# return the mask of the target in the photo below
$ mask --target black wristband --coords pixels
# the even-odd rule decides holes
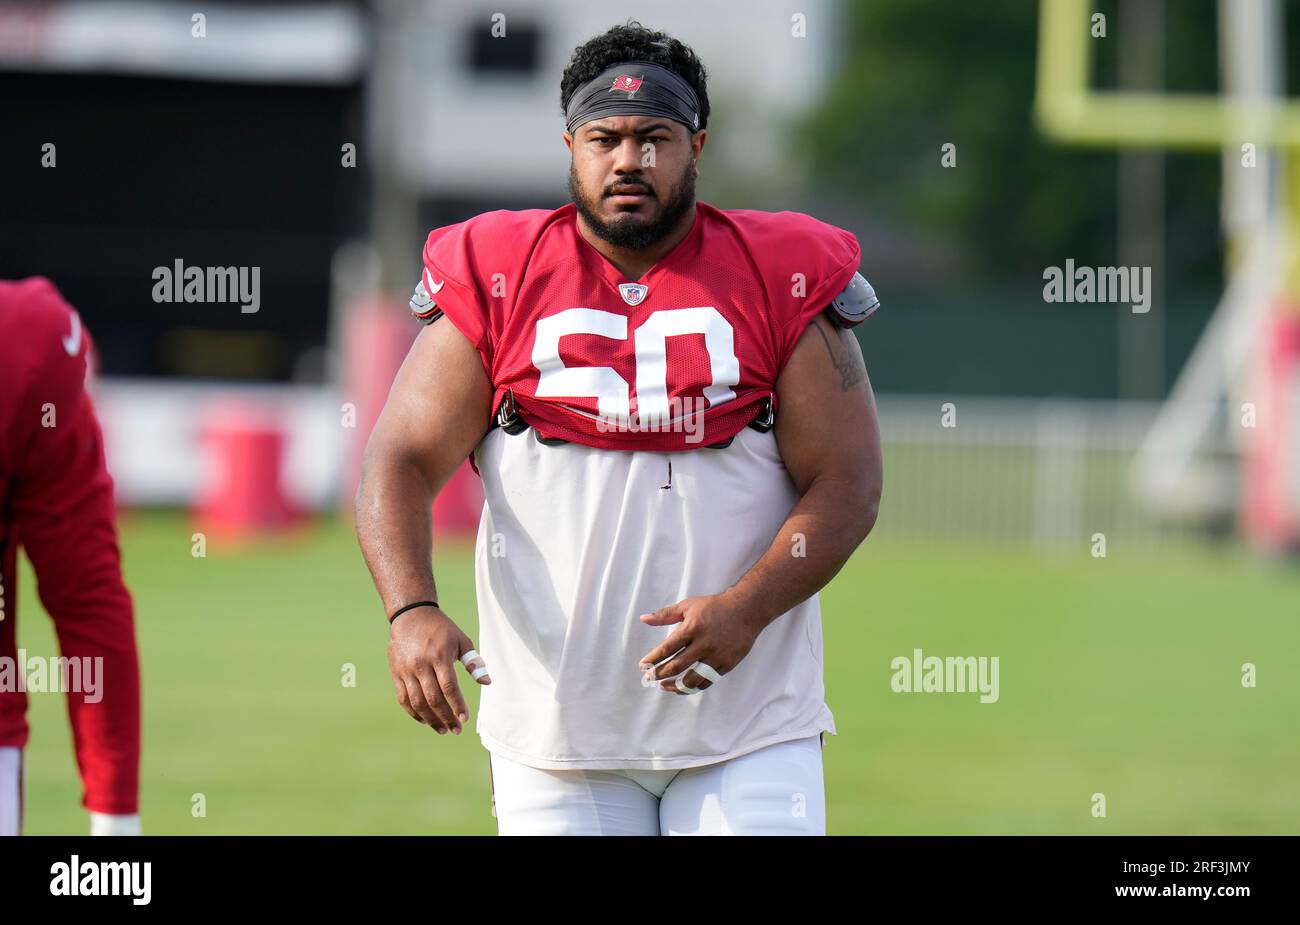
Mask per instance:
[[[391,625],[396,618],[406,611],[423,606],[431,606],[437,608],[440,606],[436,601],[430,600],[420,601],[408,604],[400,608],[388,618]]]

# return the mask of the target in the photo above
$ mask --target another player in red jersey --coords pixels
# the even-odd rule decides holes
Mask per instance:
[[[21,833],[23,798],[23,750],[28,740],[27,699],[38,689],[52,691],[54,674],[66,696],[92,834],[139,834],[138,779],[140,744],[140,688],[132,602],[121,576],[112,482],[105,466],[102,437],[86,385],[92,343],[78,316],[47,278],[35,277],[20,281],[0,281],[0,836]],[[17,555],[21,545],[33,565],[40,599],[53,620],[60,646],[60,656],[19,650],[16,645]]]
[[[859,246],[853,234],[799,213],[720,209],[694,199],[709,112],[703,67],[691,50],[670,36],[628,23],[580,45],[562,79],[572,203],[555,210],[494,211],[429,234],[412,310],[426,324],[404,362],[367,448],[357,506],[359,539],[392,625],[388,653],[398,701],[413,717],[443,733],[459,733],[469,714],[454,671],[459,660],[483,687],[476,731],[487,751],[500,834],[825,834],[822,735],[837,731],[824,695],[819,592],[875,525],[883,471],[874,399],[852,327],[876,310],[874,292],[859,272]],[[432,571],[429,503],[468,454],[482,477],[485,497],[475,562],[482,650],[438,607]]]

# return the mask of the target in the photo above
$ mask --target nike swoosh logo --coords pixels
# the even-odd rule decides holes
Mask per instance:
[[[72,323],[72,327],[71,332],[68,336],[61,339],[62,345],[69,356],[77,356],[79,352],[81,341],[81,326],[78,314],[73,313],[71,317]]]
[[[433,278],[426,268],[423,272],[426,285],[426,288],[430,294],[436,294],[442,289],[445,284],[445,280],[434,285]]]

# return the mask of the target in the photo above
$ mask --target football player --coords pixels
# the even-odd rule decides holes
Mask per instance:
[[[79,668],[67,676],[81,679],[80,690],[67,690],[67,704],[91,835],[139,834],[138,783],[140,749],[140,687],[132,601],[121,576],[112,481],[105,466],[102,434],[85,384],[93,345],[78,316],[47,278],[34,277],[20,281],[0,281],[0,836],[21,834],[23,799],[23,750],[28,739],[26,675],[28,667],[16,646],[17,550],[23,546],[35,573],[40,599],[53,621],[62,657]]]
[[[412,310],[423,323],[368,443],[357,503],[358,537],[391,624],[389,657],[398,703],[440,734],[461,733],[470,713],[454,670],[458,660],[483,688],[475,730],[486,749],[500,834],[825,834],[822,735],[836,728],[824,696],[819,592],[875,525],[883,470],[875,403],[853,327],[877,308],[854,234],[799,213],[720,209],[694,198],[710,117],[705,69],[692,50],[673,37],[628,22],[578,46],[560,82],[572,202],[554,210],[494,211],[429,233]],[[486,492],[476,549],[479,646],[439,607],[431,564],[430,502],[468,455]]]

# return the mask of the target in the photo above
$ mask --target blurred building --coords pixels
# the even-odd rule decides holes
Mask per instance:
[[[283,482],[297,503],[326,507],[343,492],[347,466],[377,409],[361,400],[359,426],[340,425],[359,365],[385,384],[404,347],[377,350],[371,343],[349,372],[344,314],[357,303],[391,302],[399,312],[418,274],[420,248],[429,229],[494,208],[555,207],[568,200],[558,81],[573,47],[628,17],[675,33],[696,48],[711,69],[712,125],[727,126],[710,143],[709,170],[731,186],[762,186],[789,169],[784,126],[814,102],[833,66],[837,3],[822,0],[802,6],[798,19],[783,5],[764,1],[724,15],[701,16],[697,4],[681,0],[645,5],[574,0],[549,4],[388,0],[374,3],[284,3],[65,2],[0,4],[0,107],[9,143],[4,146],[5,201],[0,216],[0,277],[49,276],[83,315],[102,358],[101,400],[120,497],[128,503],[191,503],[209,474],[196,465],[205,407],[234,394],[279,414],[288,438]],[[180,261],[184,267],[257,267],[261,293],[255,313],[228,301],[156,302],[154,274]],[[55,162],[41,163],[48,143]]]

